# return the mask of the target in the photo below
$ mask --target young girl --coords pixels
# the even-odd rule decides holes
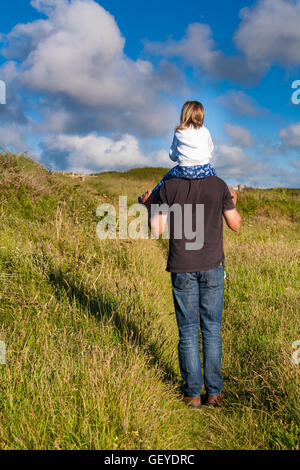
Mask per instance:
[[[182,108],[180,121],[180,125],[175,128],[175,133],[169,155],[171,160],[178,163],[171,169],[151,192],[152,199],[157,198],[160,189],[166,180],[173,178],[179,178],[192,179],[205,178],[211,176],[216,176],[216,172],[210,163],[214,147],[209,130],[203,125],[204,121],[204,109],[202,104],[197,101],[187,101]],[[141,197],[138,197],[139,202],[142,203]]]

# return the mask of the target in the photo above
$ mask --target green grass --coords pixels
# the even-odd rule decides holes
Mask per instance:
[[[164,169],[138,169],[123,173],[103,173],[80,180],[63,174],[50,172],[26,157],[5,154],[0,156],[0,339],[7,344],[7,365],[0,365],[0,449],[299,449],[299,367],[291,363],[292,343],[300,338],[299,323],[299,190],[247,190],[240,193],[238,205],[243,215],[243,228],[237,235],[225,229],[226,277],[223,323],[223,369],[227,402],[222,409],[189,410],[178,399],[181,386],[177,355],[178,336],[171,293],[169,274],[165,272],[166,241],[99,240],[96,235],[96,207],[103,202],[116,202],[118,194],[126,195],[132,203],[145,189],[153,187],[164,173]]]

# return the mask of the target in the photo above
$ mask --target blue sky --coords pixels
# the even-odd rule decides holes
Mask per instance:
[[[214,162],[219,176],[232,184],[299,187],[300,121],[300,106],[292,103],[292,82],[300,78],[300,0],[267,0],[245,1],[223,2],[192,1],[185,5],[177,0],[154,0],[150,2],[111,0],[3,0],[0,21],[0,78],[7,84],[7,105],[0,105],[0,147],[28,153],[44,164],[58,170],[86,172],[129,168],[139,166],[172,166],[167,157],[174,127],[178,122],[181,105],[188,99],[199,99],[205,106],[206,122],[215,143]]]

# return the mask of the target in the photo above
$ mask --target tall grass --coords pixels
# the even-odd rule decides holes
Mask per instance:
[[[237,235],[225,230],[226,272],[223,330],[223,369],[227,399],[225,406],[219,409],[189,410],[178,398],[181,388],[177,354],[178,336],[171,293],[169,274],[165,272],[166,247],[154,240],[99,240],[96,236],[96,208],[101,202],[115,201],[118,194],[127,194],[130,201],[157,182],[164,170],[137,170],[123,174],[100,174],[81,182],[59,173],[52,173],[25,157],[7,154],[0,157],[0,339],[7,344],[7,365],[0,365],[0,449],[299,449],[299,367],[291,363],[292,343],[299,338],[299,191],[271,190],[248,190],[240,195],[239,204],[244,216],[243,230]]]

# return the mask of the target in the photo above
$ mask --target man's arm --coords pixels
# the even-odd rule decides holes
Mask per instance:
[[[242,222],[242,218],[236,208],[229,210],[225,210],[223,213],[224,217],[229,228],[234,231],[237,232],[240,230]],[[236,205],[237,197],[236,193],[232,187],[228,187],[231,194],[234,205]]]
[[[157,237],[161,236],[164,232],[167,223],[168,215],[166,214],[157,214],[150,218],[149,221],[149,226],[153,235]]]
[[[151,219],[149,216],[149,227],[151,230],[152,234],[156,237],[158,237],[162,235],[165,229],[167,223],[168,215],[169,214],[165,214],[157,213]],[[140,199],[142,203],[147,205],[146,203],[148,200],[148,204],[152,202],[151,197],[152,191],[149,189],[147,192],[142,195]]]

